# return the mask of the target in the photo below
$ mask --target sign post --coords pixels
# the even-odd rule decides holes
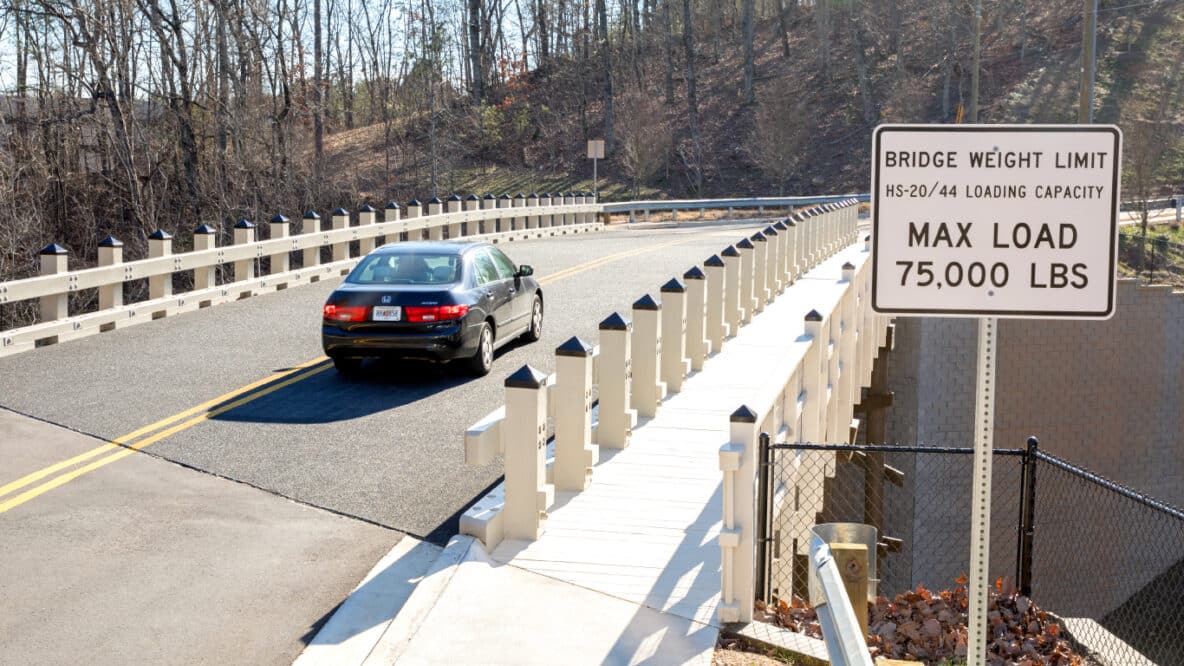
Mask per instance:
[[[874,131],[872,184],[873,232],[872,306],[875,312],[892,315],[977,317],[978,321],[976,389],[969,595],[968,664],[983,665],[986,653],[991,478],[998,318],[1110,318],[1115,308],[1121,132],[1115,126],[882,125]]]
[[[593,160],[594,199],[598,199],[597,172],[597,160],[605,158],[605,143],[603,139],[591,139],[587,141],[587,157]]]

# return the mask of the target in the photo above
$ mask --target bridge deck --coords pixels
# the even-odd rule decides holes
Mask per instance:
[[[778,298],[705,364],[704,370],[687,379],[680,393],[667,397],[656,418],[642,421],[634,430],[630,447],[620,451],[603,450],[590,487],[581,493],[558,493],[542,537],[534,542],[507,540],[492,551],[495,560],[704,624],[717,625],[715,612],[720,598],[721,551],[717,541],[722,514],[719,448],[729,440],[729,414],[755,396],[770,395],[777,381],[784,383],[805,352],[806,343],[794,343],[804,331],[804,315],[814,308],[828,313],[841,296],[841,265],[848,261],[858,264],[868,257],[861,242],[828,259]]]

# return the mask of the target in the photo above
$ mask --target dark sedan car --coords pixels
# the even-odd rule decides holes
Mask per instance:
[[[329,297],[323,309],[322,346],[341,373],[354,373],[366,357],[410,357],[441,361],[460,360],[477,376],[490,372],[495,349],[521,336],[535,342],[542,334],[543,294],[529,265],[516,266],[501,250],[487,243],[429,242],[407,242],[386,245],[363,258],[340,286]]]

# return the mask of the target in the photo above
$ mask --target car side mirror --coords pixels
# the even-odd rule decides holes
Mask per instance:
[[[519,266],[517,274],[518,277],[527,277],[532,276],[534,271],[532,267],[526,264]]]

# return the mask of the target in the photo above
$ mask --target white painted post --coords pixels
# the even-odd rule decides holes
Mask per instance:
[[[756,232],[749,239],[754,244],[753,267],[753,279],[754,307],[756,313],[762,312],[770,299],[767,282],[769,253],[769,247],[768,238],[761,232]]]
[[[555,461],[553,467],[553,477],[556,490],[581,491],[590,484],[597,453],[591,446],[591,430],[593,371],[592,347],[578,337],[572,337],[556,349],[556,383],[553,397],[557,402],[554,410],[555,438]]]
[[[639,417],[655,417],[666,391],[666,385],[660,381],[661,335],[659,323],[660,305],[647,294],[632,305],[634,326],[632,345],[633,359],[632,407],[636,410]]]
[[[529,208],[537,208],[539,205],[539,197],[537,193],[533,192],[526,197],[526,206]],[[527,218],[526,229],[536,229],[540,226],[539,221],[540,219],[538,215],[531,214]]]
[[[269,222],[269,239],[285,238],[289,236],[290,220],[282,215],[277,213]],[[285,273],[289,271],[290,267],[289,251],[282,251],[278,253],[270,256],[270,267],[269,274]]]
[[[780,270],[782,265],[781,252],[784,239],[781,234],[773,225],[769,225],[762,232],[768,240],[768,253],[767,260],[765,265],[766,269],[765,284],[770,302],[774,301],[783,289]]]
[[[741,255],[735,246],[729,246],[721,253],[725,265],[724,282],[724,316],[726,324],[726,334],[728,338],[734,337],[738,334],[741,323],[744,319],[744,310],[741,297]],[[713,339],[713,349],[716,343]]]
[[[386,204],[384,208],[384,222],[399,222],[401,219],[401,207],[397,202],[391,201]],[[394,227],[400,231],[395,231],[383,238],[384,242],[395,242],[405,240],[404,232],[406,224]]]
[[[685,272],[683,276],[687,289],[686,353],[689,358],[692,369],[696,371],[702,370],[706,357],[710,352],[711,344],[707,337],[707,276],[702,269],[696,266]]]
[[[466,237],[480,233],[480,223],[476,221],[467,221],[462,224],[462,234]],[[470,194],[464,201],[464,211],[470,211],[479,210],[481,207],[481,199],[474,194]]]
[[[444,225],[437,217],[443,213],[443,202],[438,196],[434,196],[427,202],[427,216],[433,219],[426,221],[427,226],[426,231],[428,240],[442,240],[444,233]]]
[[[497,221],[491,218],[487,218],[479,222],[479,233],[484,234],[493,232],[497,230]],[[486,194],[481,201],[481,206],[482,210],[492,209],[497,208],[497,197],[492,194]]]
[[[554,226],[554,220],[552,215],[542,215],[539,219],[539,227],[544,228]],[[539,206],[548,207],[553,205],[551,194],[548,192],[543,192],[539,198]]]
[[[772,225],[778,234],[778,260],[775,269],[780,290],[782,292],[790,286],[792,277],[792,255],[791,232],[785,220],[780,220]]]
[[[524,211],[515,211],[511,220],[511,230],[521,230],[527,228],[527,216]],[[517,209],[526,207],[526,199],[524,194],[519,192],[512,198],[512,207]]]
[[[40,275],[48,275],[66,272],[68,268],[68,252],[65,247],[52,242],[40,251]],[[68,318],[68,291],[57,294],[41,297],[39,301],[41,321],[46,322]]]
[[[336,230],[347,229],[350,225],[350,216],[348,211],[343,208],[339,208],[333,212],[331,219],[331,229]],[[336,262],[345,260],[349,258],[349,243],[346,241],[332,243],[332,261]]]
[[[461,222],[455,218],[451,218],[446,227],[446,237],[450,240],[454,240],[458,238],[462,235]],[[446,211],[449,215],[461,212],[462,207],[462,200],[458,195],[454,194],[446,200]]]
[[[795,279],[799,278],[807,272],[809,268],[809,231],[808,218],[804,213],[800,212],[795,214],[793,221],[795,228],[794,236],[795,242],[795,264],[796,268]]]
[[[839,396],[839,427],[850,422],[859,389],[859,362],[856,345],[859,322],[857,315],[858,290],[859,286],[856,282],[855,266],[849,261],[842,266],[842,281],[848,284],[840,301],[841,321],[841,333],[837,350],[839,370],[838,390]],[[843,442],[853,444],[844,437]]]
[[[569,192],[565,194],[563,199],[564,205],[569,206],[575,205],[575,197],[573,192]],[[570,225],[575,223],[575,213],[564,213],[564,218],[563,225]]]
[[[821,443],[825,436],[824,410],[826,401],[826,391],[828,330],[824,325],[822,315],[816,310],[812,310],[805,316],[804,333],[812,340],[803,359],[801,372],[802,382],[806,395],[801,417],[802,423],[800,441],[810,443]]]
[[[408,221],[404,226],[407,230],[407,240],[416,241],[422,240],[424,236],[423,226],[423,220],[419,219],[422,215],[424,208],[419,200],[414,198],[407,203],[403,217]]]
[[[367,203],[359,208],[358,216],[360,232],[365,233],[369,227],[376,223],[377,210]],[[359,256],[366,256],[376,248],[376,236],[364,236],[359,239]]]
[[[307,234],[319,234],[321,230],[320,225],[320,217],[315,211],[307,211],[304,215],[302,221],[302,233]],[[319,265],[321,256],[321,246],[318,244],[311,247],[308,247],[303,250],[303,268],[307,269]]]
[[[502,425],[505,477],[504,525],[506,538],[515,539],[537,540],[544,531],[547,510],[553,499],[554,487],[546,483],[546,376],[529,365],[525,365],[505,380],[505,418]]]
[[[632,323],[616,312],[599,323],[600,339],[600,352],[597,358],[599,399],[596,441],[601,448],[624,449],[628,445],[637,414],[631,407],[632,368],[631,363],[631,341]]]
[[[725,319],[726,263],[717,255],[713,255],[704,262],[705,272],[707,276],[706,285],[706,334],[709,345],[705,353],[708,355],[719,352],[722,348],[724,339],[729,337],[729,325]]]
[[[740,267],[740,302],[743,313],[742,322],[746,324],[752,321],[757,305],[754,293],[754,261],[755,247],[749,239],[743,238],[734,246],[739,250],[741,262]]]
[[[211,225],[204,224],[195,229],[193,238],[194,242],[194,251],[208,250],[216,247],[217,231]],[[195,267],[194,272],[194,290],[210,289],[216,287],[216,278],[217,264],[212,264],[207,266]]]
[[[513,218],[508,213],[503,216],[499,216],[496,222],[496,231],[503,232],[511,230],[511,226]],[[497,209],[509,209],[512,205],[512,200],[508,194],[503,193],[497,200]]]
[[[172,255],[172,235],[162,229],[158,229],[148,236],[149,252],[149,258],[158,258]],[[172,295],[172,273],[149,276],[149,299],[157,299]],[[238,274],[236,270],[236,278]]]
[[[248,244],[255,241],[255,225],[246,219],[241,219],[234,227],[233,231],[234,245]],[[233,265],[234,271],[234,282],[254,279],[255,275],[255,257],[235,261]]]
[[[98,242],[98,265],[102,267],[122,264],[123,243],[113,236],[109,235]],[[123,282],[119,281],[112,284],[101,286],[99,290],[99,310],[105,310],[118,307],[123,305]]]
[[[754,574],[755,492],[759,431],[758,416],[746,406],[742,406],[730,416],[730,443],[720,448],[720,469],[725,471],[724,496],[724,521],[719,538],[721,550],[724,589],[717,613],[721,622],[751,622],[756,591]]]
[[[662,302],[661,307],[661,338],[664,342],[661,357],[661,377],[670,392],[675,393],[681,391],[682,385],[689,371],[689,362],[686,357],[687,317],[687,290],[685,285],[676,278],[672,278],[660,288]]]

